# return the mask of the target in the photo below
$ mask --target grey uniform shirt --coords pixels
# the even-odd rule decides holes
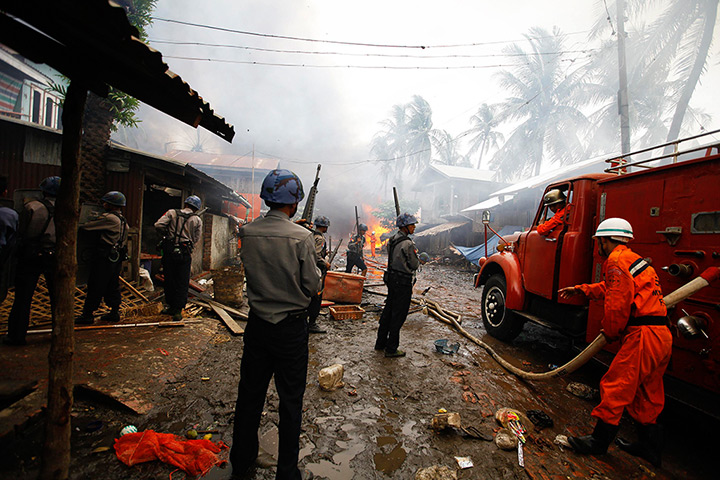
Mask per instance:
[[[113,246],[120,242],[120,246],[125,245],[128,235],[128,230],[127,223],[124,224],[116,214],[108,212],[104,212],[96,219],[79,226],[82,230],[98,232],[102,241],[108,245]]]
[[[43,228],[47,222],[49,215],[49,211],[43,203],[37,200],[32,200],[24,205],[24,209],[20,216],[20,234],[23,240],[36,239],[42,236],[40,240],[42,246],[54,246],[56,243],[56,232],[54,215],[43,232]],[[55,197],[46,197],[45,200],[55,206]]]
[[[264,216],[242,227],[239,233],[242,242],[241,258],[244,265],[247,284],[247,296],[250,307],[257,316],[271,323],[277,323],[285,318],[288,313],[307,309],[311,299],[321,288],[321,273],[316,265],[317,259],[312,232],[303,227],[292,222],[286,214],[277,210],[272,210]]]
[[[318,259],[318,265],[325,265],[325,263],[329,262],[329,253],[326,247],[326,241],[325,237],[323,233],[319,231],[314,231],[313,234],[315,246],[315,251],[317,255]]]
[[[178,243],[190,243],[194,245],[198,242],[201,236],[202,228],[202,221],[200,217],[193,214],[193,210],[189,208],[184,208],[180,211],[191,215],[183,225],[183,218],[178,219],[178,215],[175,209],[168,210],[154,225],[159,232],[171,239],[175,240],[176,228],[183,227],[178,237]]]
[[[392,253],[392,257],[388,266],[392,270],[411,275],[414,275],[420,264],[415,245],[413,241],[402,231],[398,231],[390,240],[390,244],[393,244],[402,237],[409,238],[395,245]]]

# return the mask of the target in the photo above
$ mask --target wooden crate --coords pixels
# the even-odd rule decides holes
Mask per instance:
[[[350,320],[357,319],[361,318],[364,314],[365,310],[358,305],[338,305],[329,307],[330,313],[332,317],[336,320]]]

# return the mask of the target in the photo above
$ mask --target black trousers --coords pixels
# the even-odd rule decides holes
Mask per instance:
[[[169,308],[179,313],[185,306],[187,302],[192,258],[189,254],[185,254],[180,258],[173,258],[169,252],[163,255],[162,262],[164,277],[164,288],[166,300]]]
[[[24,341],[29,326],[31,305],[33,297],[40,275],[44,275],[49,292],[51,306],[54,308],[55,302],[55,291],[54,276],[56,268],[56,259],[54,254],[47,254],[37,255],[27,254],[21,256],[18,260],[15,282],[15,296],[13,305],[8,318],[8,335],[10,339],[19,342]]]
[[[379,322],[376,344],[375,347],[379,349],[382,348],[387,352],[391,353],[396,351],[399,345],[399,336],[400,330],[406,320],[411,302],[412,292],[412,284],[407,281],[399,281],[391,279],[387,282],[388,294]]]
[[[363,259],[362,255],[351,252],[348,251],[347,256],[347,262],[346,269],[345,273],[351,273],[353,266],[357,266],[360,271],[367,270],[367,267]]]
[[[106,305],[112,309],[118,309],[121,303],[121,295],[119,287],[119,277],[122,266],[122,261],[112,262],[108,259],[109,250],[104,249],[100,249],[93,256],[88,279],[88,290],[83,310],[83,314],[91,314],[98,309],[103,299]]]
[[[273,374],[279,398],[279,454],[276,480],[301,480],[301,475],[298,467],[299,445],[302,417],[302,405],[306,382],[308,359],[307,313],[291,316],[274,325],[257,317],[251,309],[244,335],[244,346],[234,421],[233,442],[230,457],[234,474],[241,474],[252,466],[258,454],[258,432],[263,408],[270,380]]]

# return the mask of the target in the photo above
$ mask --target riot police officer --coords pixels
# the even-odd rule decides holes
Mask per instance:
[[[325,235],[330,225],[330,220],[325,216],[318,216],[315,220],[313,233],[317,257],[317,265],[322,274],[322,285],[324,288],[324,283],[327,272],[330,266]],[[322,301],[322,288],[317,294],[313,296],[308,309],[309,318],[308,327],[309,333],[327,333],[317,323]]]
[[[366,239],[365,236],[368,230],[367,225],[360,223],[358,226],[358,231],[351,239],[348,245],[347,254],[347,258],[346,273],[351,273],[354,266],[357,266],[360,271],[360,274],[364,276],[367,274],[367,267],[364,261],[363,255],[363,251]]]

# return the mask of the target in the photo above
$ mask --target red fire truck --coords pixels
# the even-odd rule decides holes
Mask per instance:
[[[558,297],[558,290],[563,287],[600,281],[603,259],[597,253],[592,237],[599,222],[607,218],[622,217],[632,224],[635,237],[630,246],[637,253],[650,259],[659,276],[664,294],[672,292],[711,266],[720,266],[720,144],[663,156],[620,164],[614,159],[606,173],[582,175],[547,185],[545,193],[556,188],[565,194],[567,202],[562,225],[545,236],[539,234],[536,227],[553,214],[540,202],[531,229],[501,239],[497,252],[479,261],[481,268],[475,279],[475,287],[484,286],[481,297],[483,322],[488,334],[507,341],[517,337],[526,321],[536,322],[589,342],[598,335],[603,315],[603,302],[589,301],[580,295],[564,301]],[[672,359],[667,375],[715,395],[720,394],[720,285],[707,286],[669,311],[671,328],[675,334]],[[662,166],[650,166],[662,161],[670,163]],[[648,154],[649,149],[631,155]],[[679,329],[677,321],[684,317]]]

